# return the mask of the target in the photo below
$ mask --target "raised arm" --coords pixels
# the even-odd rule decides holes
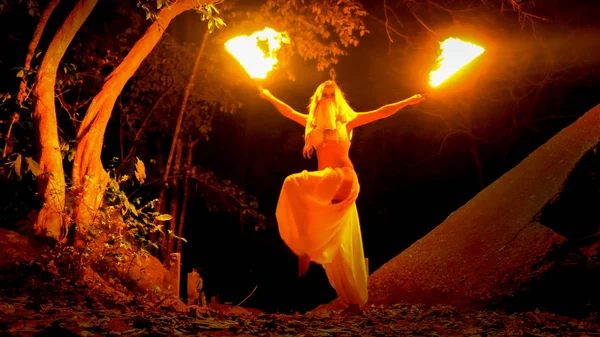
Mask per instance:
[[[388,117],[392,115],[398,111],[406,106],[411,105],[417,104],[424,100],[424,96],[417,94],[398,102],[385,105],[375,110],[370,111],[366,112],[358,112],[356,118],[349,122],[347,126],[349,130],[351,130],[359,126],[367,124],[374,121]]]
[[[307,119],[308,115],[300,113],[296,111],[288,105],[275,97],[267,90],[259,86],[259,96],[262,98],[267,100],[273,104],[282,115],[296,122],[304,127],[306,126]]]

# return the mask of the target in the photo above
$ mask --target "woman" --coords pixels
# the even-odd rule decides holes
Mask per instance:
[[[358,312],[368,299],[367,284],[367,275],[358,216],[355,203],[359,192],[358,179],[349,156],[349,148],[354,128],[389,116],[406,106],[419,103],[424,99],[421,95],[415,95],[405,100],[390,104],[369,112],[354,112],[349,106],[337,84],[333,81],[327,81],[318,86],[310,100],[308,115],[298,112],[272,95],[269,91],[260,87],[260,96],[273,104],[282,115],[305,127],[303,155],[308,159],[316,149],[318,164],[318,171],[304,171],[288,176],[285,180],[280,194],[276,212],[276,216],[281,237],[290,248],[299,258],[299,277],[304,274],[312,261],[323,266],[330,283],[340,297],[348,306],[347,311]]]

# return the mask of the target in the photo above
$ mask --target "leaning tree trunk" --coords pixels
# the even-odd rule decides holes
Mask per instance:
[[[27,78],[26,74],[31,68],[31,64],[34,54],[46,25],[51,15],[58,4],[61,0],[51,0],[46,7],[43,12],[37,25],[32,38],[28,47],[28,50],[25,59],[23,71],[23,76],[21,80],[17,97],[17,103],[21,106],[26,97],[27,91]]]
[[[33,114],[37,139],[38,161],[44,173],[38,176],[38,191],[44,202],[34,226],[36,233],[59,239],[67,232],[63,230],[63,221],[65,198],[65,180],[59,141],[54,97],[54,90],[58,66],[68,46],[97,3],[97,0],[80,0],[69,14],[55,35],[50,44],[39,68],[33,93],[34,107]]]
[[[74,189],[73,193],[76,199],[73,215],[79,230],[84,230],[92,224],[103,197],[108,179],[108,174],[104,169],[100,158],[103,142],[103,137],[114,105],[124,86],[138,68],[141,63],[156,45],[173,18],[185,11],[210,2],[205,0],[180,0],[159,11],[157,20],[148,28],[140,40],[136,43],[120,65],[109,75],[101,90],[93,99],[79,129],[72,176]]]
[[[23,77],[22,75],[17,98],[17,102],[21,108],[22,104],[26,97],[27,91],[27,74],[31,68],[31,63],[40,39],[47,22],[50,16],[60,0],[51,0],[42,14],[34,32],[32,39],[29,44],[27,53],[25,59],[23,70]],[[5,145],[2,157],[8,156],[12,151],[12,144],[11,133],[13,125],[18,122],[20,117],[19,113],[15,111],[13,114],[5,139]]]

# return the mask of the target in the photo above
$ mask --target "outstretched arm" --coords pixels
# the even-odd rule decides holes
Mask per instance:
[[[308,115],[300,113],[296,111],[288,105],[275,97],[267,90],[259,86],[259,96],[262,98],[267,100],[273,104],[282,115],[296,122],[304,127],[306,126],[307,120]]]
[[[410,97],[404,100],[398,102],[385,105],[375,110],[367,112],[358,112],[356,118],[349,122],[347,127],[350,130],[356,127],[367,124],[374,121],[388,117],[392,115],[398,111],[406,106],[411,105],[417,104],[424,100],[423,96],[419,94]]]

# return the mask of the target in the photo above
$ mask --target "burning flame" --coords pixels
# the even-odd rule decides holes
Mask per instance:
[[[252,78],[265,78],[268,72],[271,71],[278,61],[275,55],[280,48],[282,43],[289,43],[289,39],[286,32],[280,33],[268,27],[260,31],[258,31],[249,36],[242,35],[228,40],[225,44],[227,51],[233,55],[241,64]],[[259,46],[259,41],[266,41],[268,48],[268,56]]]
[[[434,87],[439,85],[459,70],[484,52],[484,48],[461,40],[457,38],[449,38],[442,42],[440,47],[443,53],[438,58],[438,59],[440,65],[438,69],[431,72],[430,75],[430,84]]]

